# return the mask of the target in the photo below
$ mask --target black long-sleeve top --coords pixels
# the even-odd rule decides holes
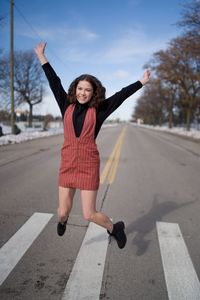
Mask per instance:
[[[109,115],[113,112],[129,97],[142,87],[142,83],[140,81],[136,81],[136,82],[122,89],[110,97],[105,99],[99,106],[96,110],[96,117],[95,138],[96,138],[103,123]],[[71,103],[69,102],[66,91],[64,89],[59,78],[52,67],[49,63],[46,63],[42,66],[48,81],[51,89],[59,106],[63,119],[66,110]],[[76,136],[76,138],[80,136],[83,126],[86,114],[88,108],[88,104],[80,104],[77,100],[73,115],[73,124]]]

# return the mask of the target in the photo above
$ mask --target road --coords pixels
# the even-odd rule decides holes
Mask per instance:
[[[124,124],[118,126],[102,128],[97,141],[101,156],[101,183],[98,195],[97,207],[111,217],[114,222],[121,219],[125,222],[128,241],[124,249],[120,250],[113,239],[109,240],[105,231],[83,220],[78,190],[76,193],[72,210],[65,235],[61,238],[56,235],[57,213],[57,187],[60,153],[63,137],[57,136],[35,140],[16,145],[0,146],[0,247],[0,282],[0,299],[35,300],[81,299],[140,300],[195,300],[200,299],[200,287],[198,278],[200,278],[200,241],[199,237],[200,227],[199,217],[200,205],[200,143],[177,136]]]

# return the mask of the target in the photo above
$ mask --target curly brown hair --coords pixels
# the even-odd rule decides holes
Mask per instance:
[[[73,81],[70,85],[68,91],[68,98],[70,102],[71,103],[75,103],[77,102],[76,95],[76,88],[80,80],[81,81],[87,81],[92,85],[93,89],[93,94],[91,99],[88,103],[89,107],[93,107],[97,108],[100,104],[105,98],[106,89],[105,88],[99,80],[95,77],[91,75],[87,74],[82,74]]]

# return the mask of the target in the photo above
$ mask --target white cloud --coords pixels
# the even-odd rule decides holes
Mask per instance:
[[[154,39],[146,35],[142,29],[135,29],[131,28],[121,32],[117,37],[109,41],[89,30],[78,28],[80,29],[66,29],[62,31],[58,30],[54,32],[58,34],[51,40],[56,40],[59,44],[59,51],[62,57],[67,57],[67,61],[78,62],[82,61],[98,64],[111,64],[132,63],[136,64],[140,61],[147,61],[153,53],[165,47],[166,43],[166,37],[164,40]],[[119,70],[113,75],[119,78],[128,77],[129,75],[127,71]],[[95,43],[88,45],[88,41],[95,41]],[[67,45],[64,50],[63,45]],[[58,38],[62,35],[62,39]]]
[[[130,73],[128,71],[124,70],[117,70],[117,71],[113,73],[113,76],[117,78],[126,78],[130,76]]]
[[[166,46],[166,36],[164,40],[160,40],[155,38],[148,37],[141,29],[129,29],[116,39],[111,42],[107,49],[105,49],[105,53],[102,57],[102,61],[105,61],[111,63],[127,63],[132,61],[136,61],[140,58],[148,57],[155,52]]]
[[[31,38],[36,38],[40,37],[42,40],[46,40],[58,42],[63,42],[64,39],[68,39],[69,43],[77,43],[85,41],[91,41],[96,40],[99,36],[98,34],[92,31],[87,28],[82,27],[76,28],[71,28],[64,24],[60,24],[59,26],[55,26],[51,27],[51,26],[40,28],[35,28],[33,32],[29,27],[24,28],[18,28],[17,32],[19,35]]]

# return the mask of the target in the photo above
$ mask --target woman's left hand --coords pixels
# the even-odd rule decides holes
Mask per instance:
[[[146,70],[143,75],[142,79],[139,81],[143,84],[141,85],[144,85],[149,81],[150,77],[151,74],[149,70]]]

